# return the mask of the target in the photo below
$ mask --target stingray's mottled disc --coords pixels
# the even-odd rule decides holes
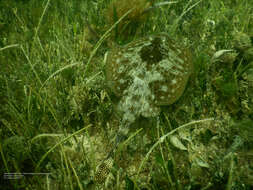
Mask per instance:
[[[116,95],[122,98],[119,105],[120,109],[126,113],[130,112],[147,117],[157,115],[160,105],[169,105],[173,103],[182,95],[189,77],[192,71],[192,64],[191,55],[188,49],[180,47],[177,43],[170,39],[168,35],[161,33],[163,34],[153,35],[139,39],[128,44],[122,47],[118,47],[109,52],[106,62],[106,76],[109,86]]]

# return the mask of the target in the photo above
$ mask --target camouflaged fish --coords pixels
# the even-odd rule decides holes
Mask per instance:
[[[106,64],[106,77],[108,85],[114,94],[120,98],[118,105],[118,109],[122,114],[122,119],[116,139],[115,146],[109,154],[106,159],[97,169],[94,180],[99,183],[103,183],[107,176],[113,164],[112,154],[125,135],[128,133],[129,127],[135,120],[138,116],[151,117],[156,117],[160,112],[160,106],[172,104],[180,98],[184,90],[190,75],[193,69],[193,65],[190,51],[186,48],[180,46],[170,38],[167,34],[161,33],[136,40],[124,46],[115,48],[108,53],[105,58]]]
[[[151,117],[156,117],[160,112],[160,106],[172,104],[180,98],[184,90],[190,75],[193,69],[193,65],[190,51],[186,48],[180,46],[170,38],[167,34],[161,33],[136,40],[124,46],[112,49],[105,57],[106,65],[106,77],[108,85],[114,94],[120,98],[118,105],[118,109],[122,114],[123,116],[116,139],[115,146],[95,172],[95,181],[99,183],[103,183],[107,176],[113,164],[112,154],[118,144],[122,141],[121,137],[126,135],[129,127],[135,120],[138,116]]]
[[[123,113],[123,122],[133,122],[137,117],[141,115],[145,117],[153,117],[158,115],[160,111],[160,106],[172,104],[179,99],[183,92],[193,68],[191,54],[188,49],[181,47],[175,42],[165,33],[148,36],[134,41],[124,46],[115,48],[108,53],[106,61],[106,78],[108,82],[108,85],[115,95],[121,98],[118,107],[119,111]]]

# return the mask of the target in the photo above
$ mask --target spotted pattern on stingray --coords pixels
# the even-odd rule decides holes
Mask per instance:
[[[191,74],[193,66],[189,50],[180,46],[170,38],[167,34],[161,33],[162,34],[153,35],[134,41],[124,46],[115,48],[108,53],[106,61],[106,77],[110,88],[118,97],[122,97],[120,105],[121,109],[126,112],[133,112],[137,115],[142,115],[146,117],[157,115],[159,112],[159,106],[173,104],[182,94],[184,90],[190,74]]]

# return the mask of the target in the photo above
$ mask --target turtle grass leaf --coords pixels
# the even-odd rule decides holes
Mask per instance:
[[[198,166],[206,168],[209,168],[209,164],[203,159],[199,157],[196,157],[194,161]]]
[[[179,139],[177,136],[174,135],[170,137],[170,143],[175,147],[181,150],[187,150],[187,149]]]
[[[228,49],[222,49],[224,50],[220,50],[214,53],[212,59],[211,58],[212,62],[214,62],[219,61],[221,57],[225,54],[229,52],[233,52],[233,50],[231,49],[226,50]]]

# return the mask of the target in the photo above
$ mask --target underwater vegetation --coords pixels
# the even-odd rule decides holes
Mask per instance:
[[[134,0],[130,1],[120,0],[114,0],[109,3],[109,4],[105,12],[106,21],[107,25],[111,26],[126,13],[130,10],[132,9],[132,11],[118,24],[113,32],[112,37],[113,40],[118,40],[129,41],[136,33],[145,22],[148,17],[152,12],[153,11],[146,11],[150,8],[151,8],[153,3],[151,1],[141,0]]]
[[[36,176],[25,176],[17,181],[0,178],[0,189],[124,189],[131,190],[140,189],[161,190],[165,189],[180,190],[250,190],[253,186],[253,38],[253,1],[247,0],[188,0],[171,1],[161,0],[138,0],[46,1],[5,1],[0,1],[0,164],[0,173],[16,172],[49,173],[48,177]]]

